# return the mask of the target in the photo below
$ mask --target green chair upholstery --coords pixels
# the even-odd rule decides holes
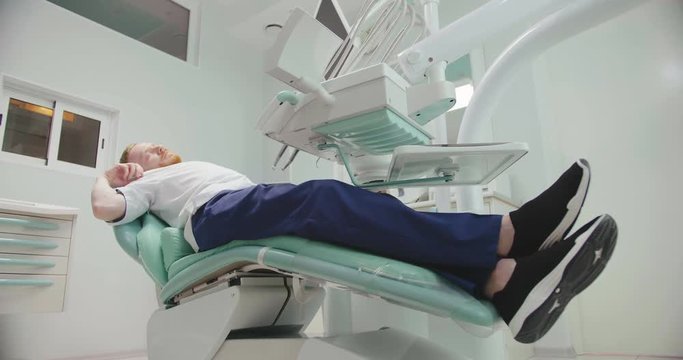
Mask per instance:
[[[491,326],[499,317],[490,303],[476,299],[430,270],[399,261],[292,236],[284,236],[255,240],[236,240],[224,245],[204,252],[194,253],[183,237],[182,230],[169,227],[153,215],[147,214],[134,222],[114,227],[116,238],[126,252],[143,265],[144,269],[161,289],[158,300],[171,306],[174,297],[187,289],[228,270],[237,269],[244,265],[258,263],[280,271],[326,281],[345,286],[353,290],[381,297],[387,301],[433,314],[484,326]]]
[[[114,226],[113,230],[117,241],[123,250],[136,261],[140,263],[137,244],[137,236],[142,227],[142,217],[124,225]]]
[[[147,272],[154,280],[157,284],[163,286],[169,280],[163,259],[161,232],[169,226],[154,215],[147,213],[144,218],[142,227],[138,235],[137,242],[139,257],[143,266]]]
[[[169,272],[172,265],[179,260],[196,253],[184,238],[183,229],[168,227],[163,229],[161,233],[162,245],[161,243],[164,264],[166,271]],[[172,278],[172,275],[168,276]]]
[[[122,225],[114,226],[115,238],[124,251],[136,261],[142,265],[145,270],[158,286],[164,286],[168,280],[167,272],[163,262],[161,231],[169,226],[153,214],[148,213],[129,223]]]

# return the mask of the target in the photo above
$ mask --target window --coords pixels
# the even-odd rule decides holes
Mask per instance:
[[[196,65],[198,37],[198,5],[196,1],[189,0],[47,0],[70,11],[136,40],[183,60]]]
[[[108,151],[110,128],[113,121],[113,110],[49,90],[37,87],[9,77],[4,77],[3,95],[0,110],[0,160],[15,162],[88,175],[100,173],[111,163],[111,155]]]
[[[48,142],[54,110],[48,105],[41,106],[35,103],[43,101],[26,102],[12,98],[10,98],[7,114],[6,126],[2,148],[3,151],[19,154],[46,160],[47,158]]]
[[[63,116],[57,158],[58,160],[90,167],[96,168],[97,160],[97,156],[101,142],[103,147],[104,138],[100,143],[100,129],[101,121],[94,119],[68,111],[64,111]]]

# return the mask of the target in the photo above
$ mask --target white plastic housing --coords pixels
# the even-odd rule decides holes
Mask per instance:
[[[302,100],[296,105],[291,105],[287,103],[271,102],[259,121],[259,130],[272,139],[326,159],[339,162],[336,156],[336,152],[328,150],[322,151],[317,148],[318,144],[325,142],[324,136],[312,130],[316,126],[345,119],[386,108],[404,116],[408,122],[413,122],[406,117],[407,111],[406,90],[409,85],[406,81],[385,64],[378,64],[322,83],[322,85],[335,99],[334,105],[329,105],[313,94],[303,95]],[[351,151],[351,155],[356,156],[365,155],[361,152],[355,152]],[[427,137],[432,137],[426,132]]]
[[[455,84],[449,81],[440,81],[436,82],[416,85],[408,88],[407,95],[407,111],[411,119],[415,120],[418,124],[423,125],[443,114],[454,105],[456,101],[455,96]]]
[[[491,0],[483,5],[409,48],[400,53],[398,58],[399,63],[405,74],[411,82],[416,83],[422,80],[427,68],[437,61],[444,60],[449,62],[456,60],[469,52],[491,36],[511,26],[536,15],[553,11],[567,5],[567,0]]]
[[[265,72],[277,79],[303,92],[309,92],[310,89],[304,88],[299,80],[303,78],[316,82],[322,82],[325,68],[336,50],[341,43],[340,39],[331,31],[300,8],[295,8],[280,32],[275,43],[265,54]]]

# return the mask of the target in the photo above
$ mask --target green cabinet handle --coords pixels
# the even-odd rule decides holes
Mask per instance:
[[[55,283],[51,280],[35,279],[0,279],[0,286],[29,286],[44,287],[53,285]]]
[[[6,258],[0,258],[0,265],[17,266],[27,266],[44,268],[53,267],[56,265],[55,263],[50,261],[44,260],[20,259]]]
[[[0,238],[0,246],[6,246],[27,248],[40,249],[54,249],[58,247],[57,243],[51,241],[37,240],[16,239],[6,238]]]
[[[26,228],[41,230],[56,230],[60,228],[58,224],[42,221],[21,219],[9,218],[0,217],[0,225],[4,224],[9,225],[13,225],[20,226]]]

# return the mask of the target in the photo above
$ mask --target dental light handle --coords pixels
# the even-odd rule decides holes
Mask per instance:
[[[551,12],[571,3],[565,0],[492,0],[463,17],[415,44],[402,52],[398,56],[398,62],[407,78],[414,83],[421,81],[428,68],[436,61],[443,60],[450,62],[454,61],[468,53],[490,37],[512,25],[537,14]]]
[[[334,104],[335,98],[318,82],[306,77],[300,77],[296,82],[295,88],[300,89],[307,93],[315,93],[325,104],[330,105]]]

